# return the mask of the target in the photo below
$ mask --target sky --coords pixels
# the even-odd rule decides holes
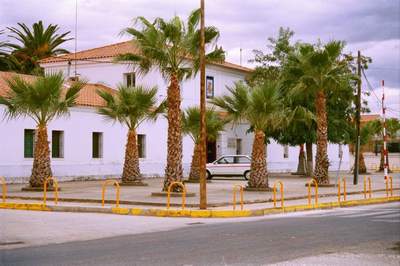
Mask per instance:
[[[314,43],[319,41],[342,40],[346,42],[346,51],[356,54],[359,49],[362,54],[371,57],[373,61],[366,73],[370,86],[364,79],[362,91],[374,90],[369,97],[364,97],[369,103],[372,113],[379,113],[382,94],[380,80],[385,80],[385,88],[387,115],[400,118],[400,0],[394,0],[248,0],[205,0],[206,25],[216,26],[220,31],[219,45],[223,47],[226,52],[227,61],[252,67],[255,66],[247,61],[253,58],[253,49],[268,51],[268,38],[277,36],[279,27],[288,27],[295,32],[293,40]],[[31,25],[41,19],[45,24],[59,24],[61,32],[71,31],[71,37],[75,37],[75,2],[77,1],[78,14],[77,51],[128,40],[130,36],[121,36],[121,31],[125,28],[133,25],[134,17],[143,16],[150,20],[160,16],[167,19],[177,15],[185,19],[192,10],[199,7],[200,0],[41,0],[0,0],[0,30],[21,22]],[[70,41],[63,46],[74,52],[74,42]],[[242,48],[242,61],[239,57]]]

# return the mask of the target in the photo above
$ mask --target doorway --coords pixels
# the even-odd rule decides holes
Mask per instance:
[[[208,163],[212,162],[216,160],[216,141],[211,141],[207,140],[207,163]]]

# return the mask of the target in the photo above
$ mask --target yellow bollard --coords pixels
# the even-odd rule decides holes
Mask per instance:
[[[168,189],[167,200],[167,209],[171,208],[170,207],[170,196],[171,190],[173,186],[177,185],[181,186],[183,190],[182,197],[182,209],[183,211],[185,207],[186,197],[186,189],[185,185],[181,182],[173,182],[169,185]]]
[[[372,196],[371,183],[371,179],[372,178],[368,177],[368,192],[366,186],[366,183],[367,177],[364,176],[364,199],[366,199],[367,198],[367,191],[368,193],[369,194],[369,198],[368,196],[369,200]]]
[[[58,182],[56,178],[54,177],[49,177],[45,180],[44,185],[44,189],[43,204],[46,205],[47,195],[47,183],[51,180],[53,180],[54,184],[55,192],[54,191],[55,199],[55,204],[58,204]]]
[[[315,178],[311,179],[307,184],[308,184],[308,205],[311,206],[311,184],[314,183],[315,187],[315,206],[318,206],[318,184],[316,179]]]
[[[389,177],[385,177],[386,193],[387,197],[389,197],[389,185],[388,183],[390,179],[390,196],[393,196],[393,181],[391,176],[387,176]]]
[[[273,193],[274,209],[276,206],[276,186],[279,182],[280,186],[281,198],[281,208],[284,208],[284,187],[282,182],[278,180],[278,181],[275,182],[273,188]]]
[[[240,198],[241,210],[243,210],[244,205],[243,186],[239,185],[234,185],[233,190],[233,210],[237,209],[236,208],[236,188],[239,188],[240,194]]]
[[[345,202],[346,200],[347,195],[346,188],[346,182],[345,178],[342,178],[342,180],[339,179],[338,182],[338,201],[340,204],[341,200],[341,182],[343,182],[343,198]]]
[[[120,186],[118,182],[119,181],[109,179],[107,180],[105,180],[102,185],[102,206],[106,205],[105,204],[105,196],[106,186],[109,185],[115,185],[116,187],[116,207],[119,208],[120,192]]]
[[[4,204],[6,201],[7,187],[6,182],[4,177],[0,177],[0,179],[2,186],[2,200]]]

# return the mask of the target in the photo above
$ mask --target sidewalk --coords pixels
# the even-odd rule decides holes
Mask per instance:
[[[101,207],[101,194],[102,181],[75,181],[73,182],[64,182],[60,183],[59,202],[56,206],[61,206],[95,208],[94,211]],[[163,179],[146,179],[145,181],[150,186],[142,187],[130,187],[124,186],[120,187],[120,208],[132,208],[161,209],[166,207],[167,197],[157,197],[151,196],[151,192],[160,192],[161,190]],[[237,184],[245,186],[247,182],[239,179],[235,180],[230,179],[220,180],[214,180],[207,184],[207,192],[208,208],[218,210],[233,210],[233,186]],[[308,188],[305,185],[310,179],[288,174],[272,174],[269,180],[270,187],[278,180],[282,181],[284,185],[284,190],[285,206],[308,204],[307,195]],[[24,203],[35,203],[39,204],[43,203],[43,192],[31,192],[21,191],[23,184],[12,184],[7,186],[7,202]],[[273,208],[272,200],[273,192],[252,192],[244,191],[244,209],[249,210],[263,208]],[[364,176],[360,176],[359,185],[353,185],[353,175],[340,175],[346,179],[347,200],[356,200],[364,198],[363,191],[363,182]],[[382,174],[375,174],[371,176],[372,197],[386,197],[384,178]],[[337,187],[323,188],[319,187],[318,191],[320,203],[333,202],[337,202]],[[198,209],[199,197],[199,184],[193,184],[186,184],[187,192],[193,192],[197,196],[186,198],[186,208],[195,210]],[[106,203],[103,208],[115,207],[115,200],[116,194],[113,186],[108,186],[105,195]],[[400,196],[400,174],[396,173],[392,175],[393,179],[393,196]],[[171,197],[171,207],[176,208],[180,208],[182,200],[180,197]],[[56,207],[53,201],[54,192],[48,192],[47,197],[47,205]],[[236,211],[240,209],[239,201],[240,200],[239,192],[236,197],[237,201]],[[336,179],[331,177],[331,183],[335,183]],[[279,190],[277,196],[277,200],[281,199]],[[312,188],[312,194],[314,194],[314,188]]]

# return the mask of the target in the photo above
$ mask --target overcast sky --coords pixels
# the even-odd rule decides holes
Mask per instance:
[[[372,57],[373,62],[366,74],[378,97],[381,98],[382,91],[379,87],[379,81],[384,79],[386,87],[389,108],[388,113],[392,116],[400,117],[400,0],[292,0],[206,0],[206,24],[217,26],[222,34],[218,42],[227,52],[227,61],[240,64],[240,48],[242,48],[242,65],[253,66],[247,61],[253,57],[252,49],[267,50],[267,38],[276,36],[280,26],[292,29],[295,33],[294,39],[309,42],[316,42],[319,38],[323,43],[333,39],[347,41],[346,50],[356,54],[359,49],[362,54]],[[123,28],[132,25],[132,19],[140,15],[152,20],[157,17],[169,18],[176,15],[186,18],[191,11],[199,6],[199,0],[78,0],[78,50],[87,49],[118,42],[128,39],[119,34]],[[75,33],[75,0],[0,0],[0,29],[22,22],[30,25],[39,20],[43,20],[45,24],[58,24],[62,32],[71,31],[71,38]],[[376,97],[372,94],[369,100],[372,111],[379,112],[379,106]],[[63,46],[71,51],[75,49],[72,41]],[[362,90],[367,90],[367,85],[364,81]]]

